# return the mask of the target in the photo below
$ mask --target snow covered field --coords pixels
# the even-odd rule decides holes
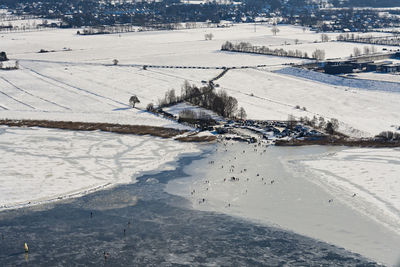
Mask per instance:
[[[302,76],[294,77],[292,73],[272,73],[266,70],[278,70],[284,68],[283,64],[301,62],[297,59],[240,53],[220,52],[221,44],[227,40],[234,42],[244,41],[256,44],[281,45],[285,42],[294,43],[295,38],[304,45],[315,46],[314,41],[320,39],[320,34],[292,26],[282,25],[277,36],[272,36],[271,25],[258,24],[254,32],[254,24],[239,24],[229,28],[196,29],[173,31],[136,32],[132,33],[88,36],[77,36],[75,30],[66,29],[36,33],[13,33],[0,37],[2,47],[11,59],[20,59],[21,70],[16,71],[0,72],[0,118],[74,120],[143,124],[171,127],[181,127],[174,123],[144,112],[127,108],[128,100],[131,95],[136,94],[142,102],[136,106],[143,110],[150,101],[155,104],[162,98],[167,90],[174,89],[178,95],[185,80],[200,86],[202,81],[207,81],[217,76],[223,70],[219,69],[176,69],[150,68],[143,70],[140,64],[175,66],[195,66],[208,67],[269,65],[265,70],[241,69],[231,70],[216,83],[238,99],[239,105],[245,108],[250,119],[286,119],[290,113],[296,116],[323,116],[327,119],[336,117],[341,123],[340,130],[353,136],[372,136],[384,130],[394,130],[392,125],[398,125],[399,116],[396,110],[400,95],[396,93],[367,92],[356,88],[367,89],[365,84],[384,91],[395,91],[400,85],[393,83],[386,84],[355,80],[354,84],[322,82],[314,77]],[[342,53],[346,49],[326,43],[327,53]],[[214,34],[213,41],[204,41],[204,34],[210,32]],[[339,43],[352,51],[353,44]],[[307,108],[307,112],[295,109],[296,105]],[[37,53],[41,48],[55,52]],[[118,66],[112,66],[112,59],[118,59]],[[332,33],[328,35],[333,39],[337,34]]]
[[[83,132],[36,128],[18,128],[0,127],[0,149],[2,154],[0,162],[1,175],[0,180],[0,209],[14,208],[38,204],[60,199],[75,197],[118,184],[125,183],[134,183],[136,178],[144,172],[170,169],[175,168],[175,159],[183,153],[191,153],[200,151],[194,144],[180,143],[176,141],[146,136],[123,135],[100,132]]]
[[[372,136],[386,130],[396,130],[391,126],[399,124],[400,116],[397,111],[400,98],[400,85],[398,85],[398,92],[382,92],[378,90],[392,89],[396,90],[397,85],[392,83],[390,88],[380,87],[373,87],[374,91],[361,90],[344,86],[328,84],[313,80],[312,73],[304,71],[301,77],[292,77],[293,73],[284,70],[275,72],[260,70],[250,69],[246,70],[231,70],[218,81],[221,87],[239,100],[239,105],[245,108],[249,118],[261,119],[270,118],[286,120],[290,113],[297,117],[306,116],[310,118],[314,116],[338,119],[341,124],[339,130],[353,136]],[[345,79],[339,77],[315,73],[325,78],[338,79]],[[306,111],[295,109],[296,105],[306,107]],[[373,82],[361,80],[362,85]],[[297,71],[302,72],[295,68],[289,68],[289,70]]]
[[[395,266],[400,263],[400,253],[396,248],[400,246],[399,209],[400,189],[398,181],[400,150],[345,149],[338,147],[322,147],[318,146],[302,147],[276,147],[252,146],[228,142],[226,145],[220,144],[215,152],[205,159],[196,162],[185,169],[192,177],[171,181],[166,188],[168,192],[182,196],[190,200],[193,208],[203,210],[219,212],[252,220],[262,224],[273,225],[315,238],[347,249],[359,253],[364,256],[390,266]]]
[[[320,34],[298,27],[285,25],[279,26],[280,32],[274,37],[271,31],[271,25],[263,24],[256,25],[256,32],[253,24],[239,24],[228,28],[208,28],[168,31],[138,32],[119,34],[84,36],[76,35],[76,30],[69,29],[41,32],[19,33],[8,34],[0,37],[2,47],[11,59],[20,59],[21,70],[16,71],[0,72],[0,118],[75,120],[142,124],[172,127],[181,127],[173,122],[156,117],[148,113],[127,108],[128,98],[135,93],[141,101],[137,108],[144,109],[149,102],[156,104],[162,98],[167,90],[174,89],[178,95],[185,80],[200,86],[202,81],[207,81],[217,76],[223,70],[219,69],[188,69],[142,68],[140,64],[191,67],[253,66],[261,64],[269,66],[264,70],[242,69],[231,70],[216,83],[238,99],[239,105],[245,108],[250,119],[286,119],[290,113],[296,116],[323,116],[327,119],[336,117],[341,123],[340,130],[353,136],[372,136],[384,130],[394,130],[392,125],[398,125],[399,117],[396,111],[400,95],[396,93],[367,92],[356,88],[366,89],[365,84],[384,91],[396,91],[397,83],[377,83],[355,80],[354,84],[322,82],[314,77],[296,76],[282,71],[278,74],[267,71],[285,68],[287,63],[299,63],[299,59],[219,51],[223,42],[227,41],[279,46],[286,42],[293,44],[297,38],[300,44],[315,47],[314,41],[320,39]],[[354,48],[352,43],[324,43],[329,57],[343,56],[335,53],[346,53]],[[214,37],[211,41],[204,41],[204,33],[213,33]],[[307,108],[307,112],[295,109],[296,105]],[[113,59],[118,59],[118,66],[112,66]],[[55,52],[37,53],[41,49]],[[337,34],[331,33],[329,38],[334,39]]]

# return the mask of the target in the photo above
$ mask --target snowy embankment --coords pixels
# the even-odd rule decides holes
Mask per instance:
[[[331,75],[326,74],[308,70],[298,68],[288,67],[275,71],[276,73],[289,75],[302,78],[319,82],[331,85],[349,87],[362,89],[369,90],[400,93],[400,83],[384,81],[369,80],[357,79],[352,79]]]
[[[188,143],[184,144],[173,140],[144,136],[124,135],[100,132],[71,131],[37,128],[12,128],[0,126],[0,146],[2,153],[0,168],[2,172],[0,178],[0,210],[39,204],[66,198],[76,197],[117,184],[134,183],[136,178],[144,172],[172,169],[178,157],[183,153],[191,153],[199,151],[196,145]]]
[[[396,248],[400,246],[400,227],[399,200],[400,184],[396,179],[400,165],[398,161],[400,150],[345,149],[338,147],[322,147],[318,146],[289,148],[256,146],[228,142],[217,147],[217,151],[205,159],[196,162],[185,169],[192,177],[171,181],[167,187],[167,191],[188,198],[195,209],[219,212],[252,220],[259,223],[277,226],[339,246],[385,264],[393,266],[400,262],[400,253]],[[333,172],[322,174],[318,167]]]

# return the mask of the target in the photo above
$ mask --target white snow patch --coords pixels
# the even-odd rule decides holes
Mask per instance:
[[[191,153],[199,151],[195,144],[181,143],[172,140],[143,136],[124,135],[100,132],[68,131],[38,128],[12,128],[1,126],[0,131],[0,146],[2,157],[0,164],[1,175],[0,180],[0,210],[38,204],[50,201],[80,196],[116,184],[135,183],[135,179],[144,172],[156,170],[167,170],[174,169],[176,160],[182,153]]]

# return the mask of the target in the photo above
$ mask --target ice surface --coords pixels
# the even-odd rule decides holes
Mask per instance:
[[[192,202],[193,208],[203,210],[224,213],[252,220],[263,224],[274,225],[336,245],[358,253],[364,256],[389,265],[394,265],[400,261],[400,254],[397,249],[400,245],[400,233],[398,227],[399,213],[397,209],[398,203],[398,189],[395,176],[398,171],[399,164],[393,160],[397,152],[374,151],[368,150],[344,150],[338,147],[296,147],[292,148],[253,146],[246,144],[228,144],[218,146],[217,150],[202,161],[197,162],[185,169],[193,177],[172,181],[168,184],[167,191],[187,198]],[[363,173],[363,169],[375,169],[370,175],[385,176],[390,173],[390,178],[378,182],[376,177],[371,183],[369,176]],[[313,166],[315,160],[317,166],[332,172],[323,173],[308,166]],[[366,156],[359,159],[352,155],[361,155],[365,152]],[[389,162],[387,166],[381,169],[380,165]],[[214,164],[208,163],[214,160]]]
[[[1,175],[0,180],[0,209],[11,208],[40,203],[63,198],[74,197],[117,184],[124,183],[134,183],[137,176],[144,172],[174,168],[174,162],[180,154],[198,151],[194,144],[184,144],[176,141],[146,136],[124,135],[100,132],[81,132],[36,128],[32,129],[0,127],[0,149],[2,153],[0,164]]]

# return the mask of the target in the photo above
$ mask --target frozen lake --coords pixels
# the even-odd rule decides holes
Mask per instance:
[[[340,246],[382,263],[394,266],[400,262],[400,253],[396,248],[400,246],[400,232],[398,227],[400,220],[398,175],[400,151],[396,149],[355,149],[340,147],[314,146],[300,147],[280,147],[223,142],[207,158],[197,161],[185,169],[191,178],[172,180],[167,187],[167,191],[190,200],[194,209],[222,213],[264,224],[275,226]]]
[[[75,265],[96,266],[102,265],[117,266],[135,265],[172,266],[279,266],[285,264],[307,266],[333,265],[340,266],[377,266],[361,256],[316,240],[274,227],[210,211],[193,210],[190,203],[184,198],[166,193],[164,188],[169,181],[186,176],[184,166],[196,166],[200,156],[186,157],[179,159],[177,169],[148,174],[137,178],[137,183],[117,186],[81,197],[13,210],[8,210],[0,212],[0,261],[3,266],[26,265],[24,264],[55,266]],[[23,253],[23,242],[28,242],[30,249],[29,256]],[[105,262],[103,252],[109,253],[110,257]],[[216,147],[212,145],[205,149],[212,150]]]

